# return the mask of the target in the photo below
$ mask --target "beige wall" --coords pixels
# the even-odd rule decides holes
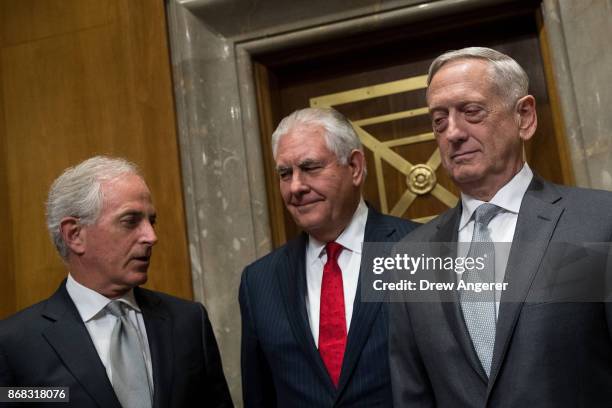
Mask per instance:
[[[150,186],[158,213],[159,243],[155,250],[148,286],[191,299],[192,292],[180,174],[180,170],[163,1],[133,0],[22,0],[0,4],[0,318],[50,295],[67,273],[48,238],[44,222],[44,203],[50,183],[65,168],[95,154],[119,155],[136,162],[141,168]]]

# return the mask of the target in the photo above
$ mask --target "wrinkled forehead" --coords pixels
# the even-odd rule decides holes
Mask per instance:
[[[456,67],[467,67],[478,70],[488,75],[489,79],[493,79],[495,75],[495,67],[492,62],[485,58],[467,56],[452,59],[441,64],[437,69],[435,73],[433,73],[429,79],[430,85],[432,81],[433,83],[435,77],[442,72],[451,68]]]
[[[459,85],[467,89],[471,88],[485,93],[494,93],[501,96],[500,89],[495,79],[495,69],[489,61],[477,58],[463,58],[450,61],[441,66],[432,77],[426,92],[427,101],[429,102],[431,93],[444,93],[446,89]]]
[[[300,160],[307,157],[312,157],[329,154],[332,154],[327,145],[327,141],[325,135],[325,128],[319,124],[301,124],[293,127],[279,139],[275,160],[277,164],[281,164],[282,162]]]
[[[120,206],[125,203],[136,202],[145,202],[152,203],[151,193],[145,181],[140,175],[133,173],[125,173],[111,179],[102,181],[100,187],[102,198],[102,204],[103,208]]]

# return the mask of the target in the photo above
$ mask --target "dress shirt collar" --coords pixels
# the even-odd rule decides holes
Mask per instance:
[[[79,283],[69,273],[66,284],[66,288],[70,296],[75,304],[80,315],[84,322],[87,322],[96,317],[101,313],[108,303],[110,303],[112,300],[93,290]],[[141,312],[135,299],[133,289],[131,290],[117,300],[127,303],[134,310]]]
[[[368,213],[368,209],[362,198],[349,224],[345,229],[338,237],[335,241],[336,242],[352,252],[360,254],[362,250],[362,244],[364,240],[365,229]],[[317,260],[324,252],[326,243],[318,241],[313,237],[309,235],[307,250],[307,259]]]
[[[489,202],[502,208],[507,212],[518,214],[523,197],[529,186],[533,177],[533,173],[528,164],[526,162],[522,169],[505,185],[498,191]],[[461,192],[462,208],[462,214],[459,226],[460,231],[467,225],[472,218],[472,216],[477,207],[484,203],[484,202]]]

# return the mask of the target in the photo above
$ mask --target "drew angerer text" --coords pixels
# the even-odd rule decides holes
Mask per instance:
[[[382,280],[373,280],[373,289],[377,291],[451,291],[456,290],[471,291],[479,293],[486,291],[506,291],[508,282],[465,282],[461,280],[457,282],[435,282],[424,279],[415,281],[403,279],[396,282],[385,282]]]

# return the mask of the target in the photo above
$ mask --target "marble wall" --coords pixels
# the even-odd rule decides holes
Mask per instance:
[[[240,318],[237,296],[240,275],[243,267],[271,250],[271,244],[251,61],[258,53],[291,48],[323,37],[330,38],[407,23],[497,4],[509,3],[513,0],[442,0],[426,2],[414,0],[335,0],[292,1],[288,8],[286,1],[224,0],[167,0],[171,52],[192,271],[195,297],[207,306],[220,344],[225,370],[235,402],[240,406]],[[612,153],[611,149],[612,117],[607,111],[612,104],[612,53],[607,46],[612,34],[612,1],[606,0],[544,0],[541,5],[552,51],[553,65],[576,182],[582,186],[612,189]]]
[[[612,117],[610,111],[612,104],[612,50],[610,43],[612,36],[612,0],[544,0],[542,7],[545,22],[550,35],[551,48],[554,58],[555,78],[559,89],[572,161],[577,185],[582,186],[612,190]]]

